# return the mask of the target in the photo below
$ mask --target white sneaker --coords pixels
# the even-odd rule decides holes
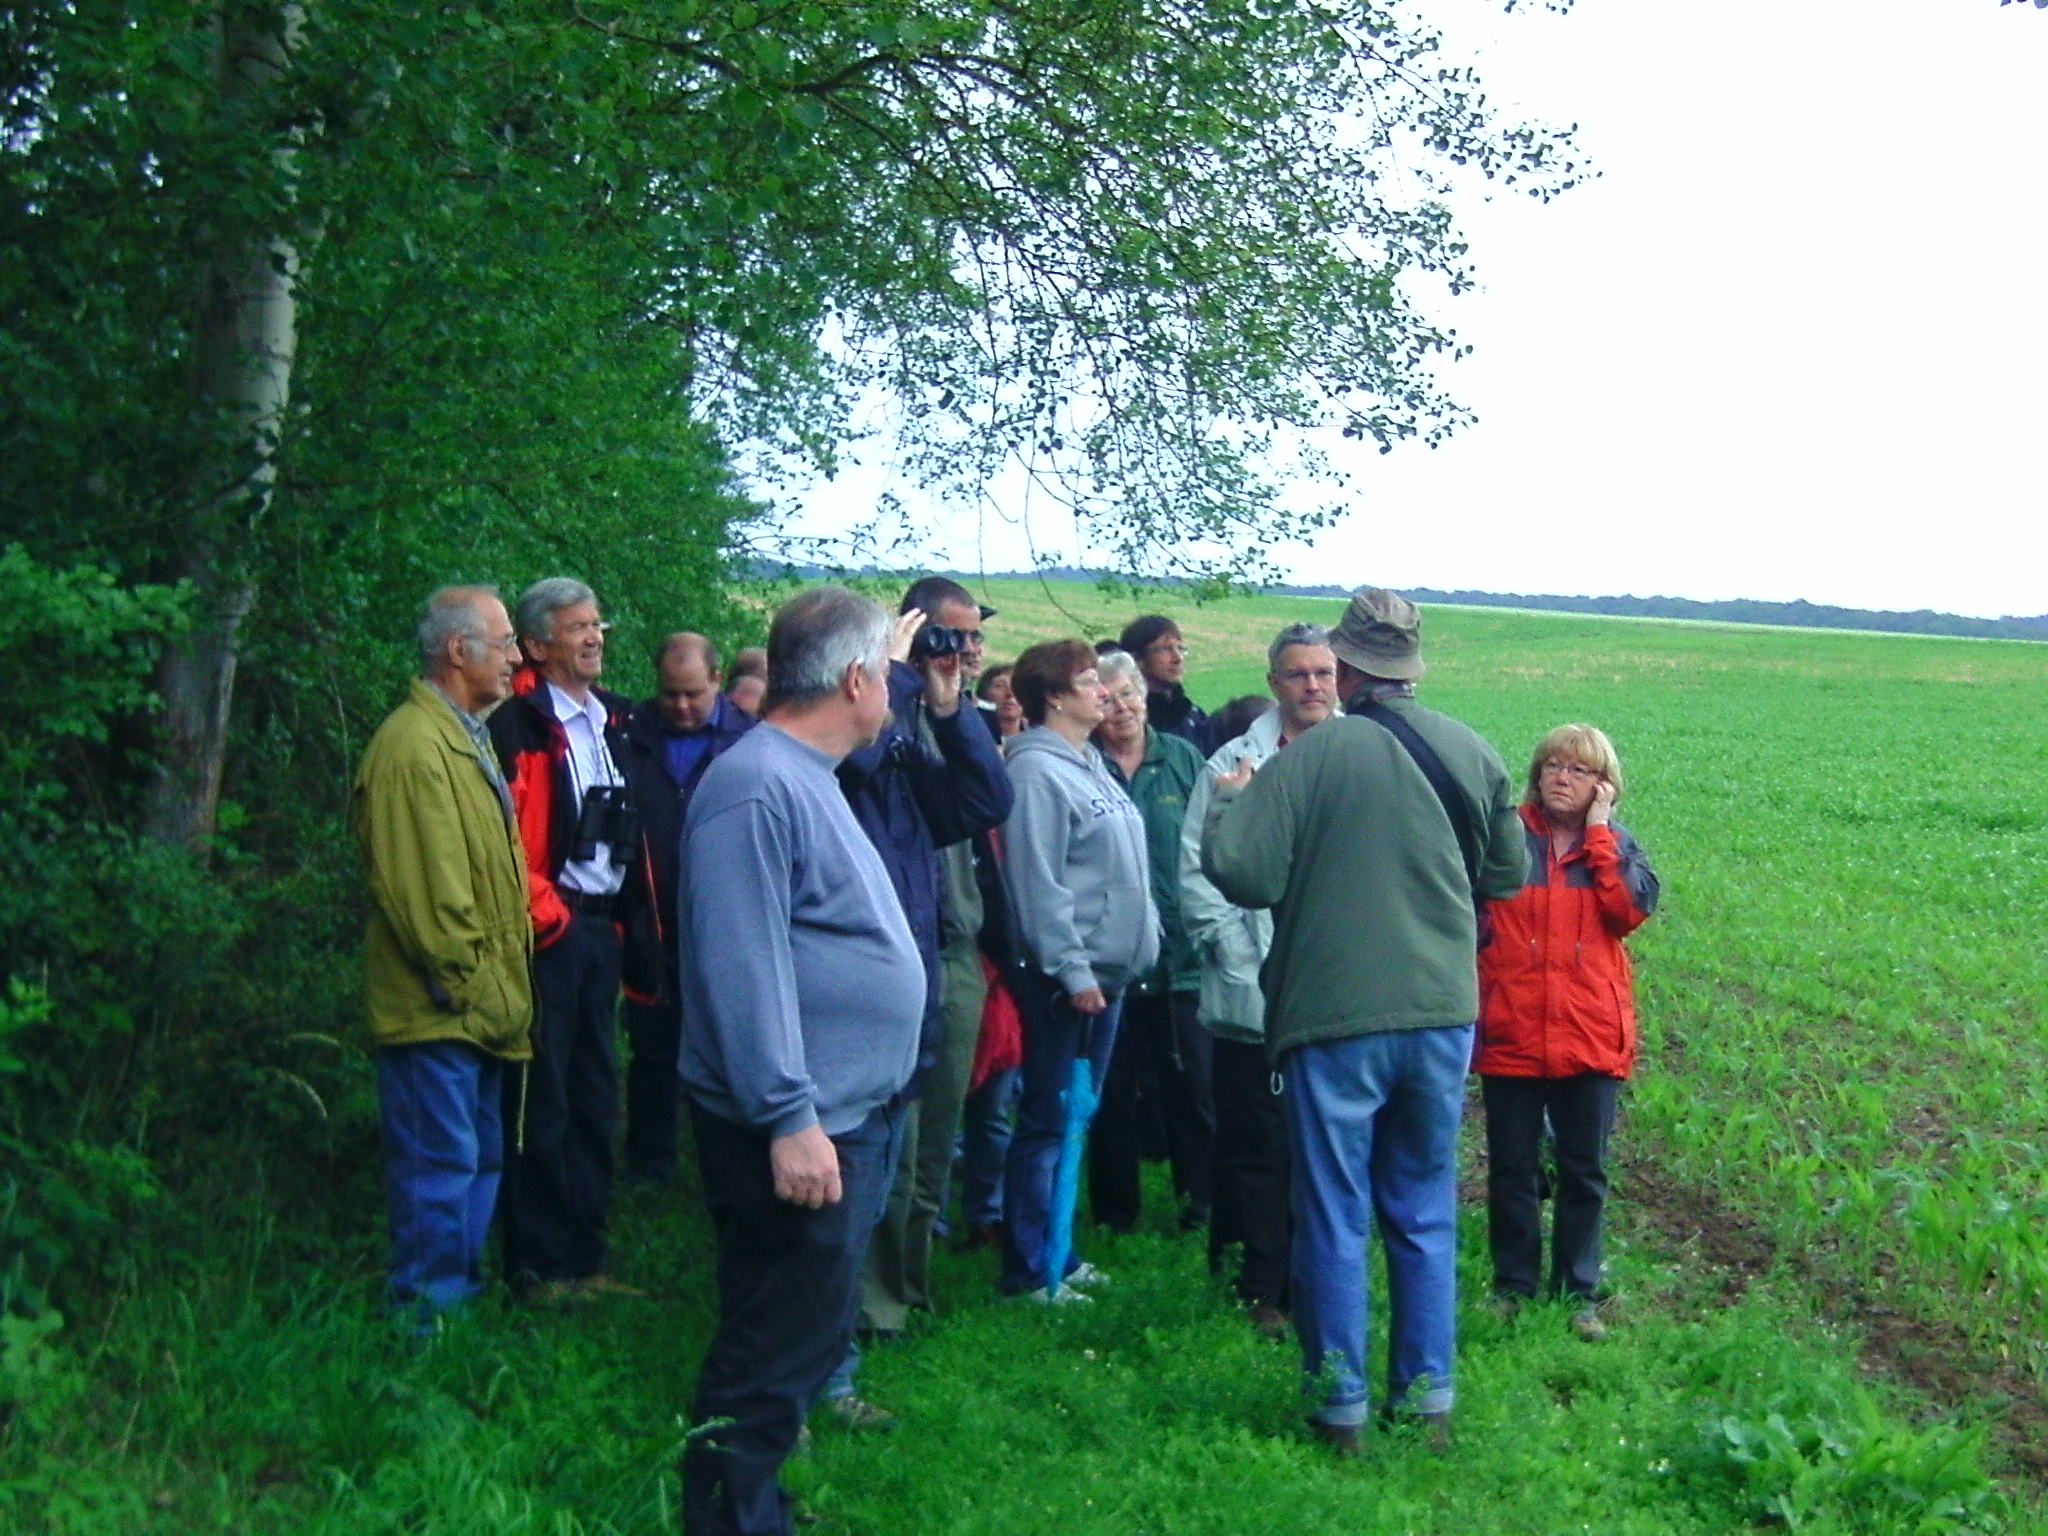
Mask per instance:
[[[1063,1286],[1084,1288],[1105,1286],[1111,1283],[1111,1276],[1087,1261],[1083,1261],[1063,1279]]]
[[[1013,1299],[1040,1305],[1059,1306],[1091,1303],[1093,1298],[1073,1288],[1071,1284],[1065,1284],[1056,1292],[1041,1288],[1019,1293]]]

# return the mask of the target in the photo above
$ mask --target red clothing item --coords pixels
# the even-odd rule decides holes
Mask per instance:
[[[1519,810],[1529,842],[1530,881],[1514,898],[1489,904],[1493,939],[1480,953],[1481,1019],[1474,1067],[1480,1074],[1557,1079],[1590,1072],[1625,1079],[1631,1074],[1637,1050],[1637,1026],[1630,960],[1621,941],[1655,911],[1659,884],[1636,841],[1620,825],[1588,826],[1580,846],[1560,860],[1553,858],[1548,828],[1538,808],[1525,805]]]

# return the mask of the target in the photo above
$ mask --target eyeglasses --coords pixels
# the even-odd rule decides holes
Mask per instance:
[[[488,652],[498,652],[515,655],[519,654],[519,642],[516,635],[508,635],[500,639],[494,640],[486,637],[474,636],[466,637],[470,643],[474,644]]]
[[[1551,759],[1540,764],[1539,775],[1554,777],[1563,776],[1575,782],[1581,782],[1602,777],[1599,770],[1580,763]]]

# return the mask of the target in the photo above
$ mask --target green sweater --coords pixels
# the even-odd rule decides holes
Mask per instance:
[[[1185,739],[1147,727],[1144,757],[1126,787],[1141,814],[1145,827],[1152,894],[1161,920],[1160,962],[1136,982],[1131,990],[1142,996],[1169,990],[1196,992],[1200,985],[1200,966],[1184,931],[1180,913],[1179,851],[1182,825],[1191,792],[1202,771],[1203,759],[1198,750]],[[1113,759],[1108,759],[1120,782],[1123,776]]]
[[[1455,835],[1429,782],[1396,737],[1370,719],[1349,716],[1326,721],[1279,753],[1242,790],[1217,789],[1205,829],[1201,869],[1227,899],[1244,907],[1275,909],[1275,941],[1262,973],[1268,1054],[1275,1060],[1292,1047],[1380,1032],[1473,1024],[1478,1014],[1474,894]],[[1521,889],[1528,858],[1506,768],[1484,739],[1454,720],[1399,697],[1389,700],[1437,753],[1463,796],[1483,846],[1476,896],[1502,900]]]
[[[378,1047],[462,1039],[502,1059],[527,1059],[533,1010],[530,970],[532,937],[525,862],[498,794],[486,777],[476,746],[443,696],[427,682],[415,681],[409,694],[372,737],[353,786],[350,817],[373,901],[364,952],[366,999],[372,1040]]]

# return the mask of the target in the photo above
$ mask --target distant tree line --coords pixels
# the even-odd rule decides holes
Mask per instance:
[[[1983,619],[1924,609],[1909,612],[1859,609],[1794,600],[1782,602],[1748,599],[1705,601],[1666,596],[1525,594],[1405,586],[1403,593],[1418,603],[1511,608],[1587,614],[2036,641],[2048,640],[2048,614]],[[995,574],[991,579],[1097,582],[1105,579],[1102,571],[1072,566],[1050,566],[1036,571]],[[1263,594],[1343,599],[1355,588],[1336,585],[1271,584],[1257,588]],[[809,574],[828,575],[821,567]],[[1137,585],[1171,584],[1140,581]]]

